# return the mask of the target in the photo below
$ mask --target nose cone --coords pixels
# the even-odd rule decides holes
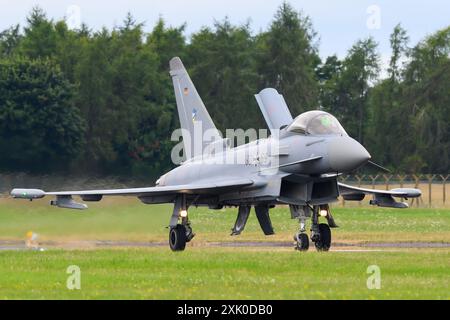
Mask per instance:
[[[329,160],[332,170],[342,173],[353,171],[361,166],[371,159],[371,156],[368,152],[360,143],[353,139],[349,137],[339,137],[329,142],[328,149]]]

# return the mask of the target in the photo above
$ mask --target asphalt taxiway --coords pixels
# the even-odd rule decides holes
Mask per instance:
[[[72,241],[62,242],[50,241],[39,243],[38,247],[29,249],[26,245],[24,241],[10,241],[2,240],[0,243],[0,251],[11,250],[68,249],[73,250],[82,249],[132,248],[168,247],[168,243],[164,242],[142,242],[120,241]],[[332,251],[346,251],[350,252],[371,251],[388,251],[394,249],[419,249],[442,248],[450,248],[450,243],[444,242],[374,242],[354,243],[336,242],[332,244]],[[211,247],[234,248],[293,248],[293,242],[283,241],[273,241],[257,242],[241,241],[226,242],[207,242],[193,243],[192,247]]]

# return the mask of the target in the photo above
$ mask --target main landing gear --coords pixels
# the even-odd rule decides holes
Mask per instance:
[[[331,247],[331,243],[332,237],[330,228],[338,228],[332,216],[328,205],[312,206],[307,206],[299,207],[301,206],[291,206],[292,218],[298,218],[300,222],[300,230],[294,237],[295,245],[295,249],[299,251],[307,251],[309,248],[309,239],[306,233],[306,219],[310,217],[312,222],[311,229],[311,240],[314,244],[318,252],[319,251],[329,251]],[[327,223],[319,223],[319,217],[323,217],[327,219]]]
[[[170,223],[169,240],[169,246],[172,251],[184,251],[187,243],[193,239],[195,235],[192,230],[191,225],[188,218],[188,208],[185,195],[182,195],[176,199],[172,216]]]
[[[186,225],[182,224],[178,224],[178,225],[174,227],[170,227],[169,236],[169,244],[172,251],[184,251],[186,246],[186,243],[190,242],[194,237],[195,235],[192,231],[192,230],[189,224]]]

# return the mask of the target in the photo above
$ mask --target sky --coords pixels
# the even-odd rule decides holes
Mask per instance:
[[[44,9],[50,18],[57,19],[67,18],[75,26],[81,22],[85,23],[95,30],[105,26],[109,28],[120,25],[129,11],[138,22],[144,22],[146,31],[150,31],[161,16],[169,25],[178,26],[187,23],[186,33],[187,37],[204,26],[212,26],[215,20],[222,20],[227,16],[233,24],[242,24],[250,21],[251,28],[256,33],[269,27],[276,11],[284,0],[229,0],[225,1],[203,0],[137,0],[117,1],[95,0],[0,0],[0,31],[18,23],[25,25],[27,15],[33,6],[38,5]],[[356,40],[372,35],[379,44],[379,49],[384,65],[390,55],[389,36],[396,24],[400,23],[407,30],[413,45],[435,31],[450,25],[450,1],[446,0],[329,0],[290,0],[289,3],[296,9],[302,11],[312,19],[313,25],[320,38],[320,56],[325,57],[336,53],[341,59]]]

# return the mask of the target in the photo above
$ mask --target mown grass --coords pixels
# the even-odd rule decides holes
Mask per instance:
[[[118,199],[107,199],[99,203],[90,204],[90,209],[85,211],[74,211],[50,207],[45,200],[30,202],[7,199],[0,200],[0,239],[7,240],[24,239],[26,232],[31,231],[38,233],[41,240],[115,240],[138,241],[167,241],[167,226],[170,218],[172,207],[167,205],[148,206],[134,199],[120,198]],[[336,221],[342,227],[333,231],[334,241],[354,242],[375,241],[379,242],[402,241],[417,241],[450,242],[450,210],[442,209],[418,209],[414,208],[402,210],[394,209],[360,207],[362,208],[337,208],[333,210]],[[298,222],[290,219],[289,208],[278,208],[271,211],[272,221],[277,234],[272,237],[264,237],[254,214],[250,216],[246,229],[240,237],[232,238],[228,236],[236,218],[236,209],[214,211],[203,208],[193,209],[189,213],[197,236],[195,241],[254,241],[291,240],[298,227]]]
[[[303,254],[289,250],[193,248],[183,253],[175,254],[164,248],[145,249],[27,252],[0,252],[0,299],[450,299],[449,253],[445,250],[430,250],[399,252],[336,252],[324,253],[310,252]],[[81,290],[69,291],[66,286],[67,277],[66,270],[69,265],[78,265],[81,270]],[[367,268],[371,265],[378,265],[381,270],[381,290],[369,290],[366,285],[368,277]]]
[[[128,248],[99,250],[0,251],[0,299],[303,299],[450,299],[450,253],[448,249],[394,249],[383,252],[339,252],[319,253],[314,251],[299,253],[290,248],[221,248],[195,245],[207,241],[290,241],[298,226],[296,221],[291,220],[288,208],[279,208],[271,212],[277,236],[264,238],[253,213],[243,236],[231,239],[229,232],[236,218],[236,210],[211,211],[203,208],[189,211],[197,236],[185,252],[174,254],[167,247],[134,249]],[[167,226],[171,212],[170,206],[146,206],[133,199],[107,199],[103,202],[91,204],[90,210],[81,212],[49,207],[46,201],[25,202],[2,199],[0,203],[0,240],[22,240],[30,229],[39,234],[42,241],[94,240],[167,241]],[[425,209],[396,210],[360,207],[334,210],[335,218],[341,227],[333,232],[334,241],[346,242],[385,241],[419,241],[450,242],[450,214],[449,210]],[[67,268],[70,264],[81,267],[81,290],[71,291],[66,288]],[[382,290],[369,290],[366,285],[369,265],[377,265],[381,268]]]

